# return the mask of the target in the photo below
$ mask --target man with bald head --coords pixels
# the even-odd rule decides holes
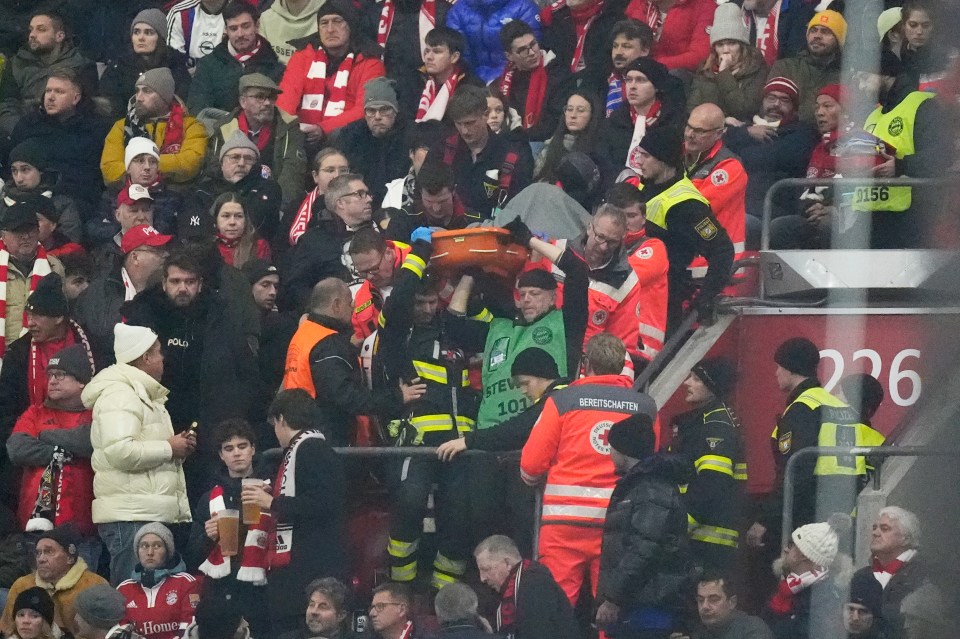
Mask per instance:
[[[283,389],[302,388],[314,398],[318,407],[319,427],[332,447],[350,445],[356,418],[361,415],[377,415],[389,420],[399,415],[403,405],[420,398],[427,390],[423,383],[406,384],[402,380],[397,388],[373,394],[366,385],[359,362],[359,351],[351,344],[353,303],[349,287],[340,278],[330,277],[322,280],[313,287],[309,301],[307,315],[294,335],[288,350],[283,385]]]
[[[712,211],[729,236],[734,248],[734,261],[741,259],[745,249],[746,223],[745,200],[747,181],[747,174],[738,156],[724,145],[723,136],[726,130],[724,112],[715,103],[705,103],[694,108],[688,117],[684,133],[684,166],[691,181],[710,203]],[[690,267],[693,278],[703,278],[706,272],[707,263],[703,257],[697,257]]]

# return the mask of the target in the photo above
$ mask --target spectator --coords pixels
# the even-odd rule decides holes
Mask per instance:
[[[93,365],[83,345],[77,344],[63,349],[50,358],[46,369],[47,399],[41,404],[31,405],[20,417],[6,445],[12,463],[22,467],[18,516],[20,528],[29,532],[47,530],[71,521],[81,536],[77,550],[90,565],[97,565],[100,553],[100,543],[91,519],[91,504],[93,497],[93,472],[90,465],[90,429],[91,413],[83,407],[80,397],[82,390],[92,377]]]
[[[798,119],[805,122],[813,122],[817,94],[822,87],[840,82],[841,52],[846,38],[847,24],[842,14],[832,10],[818,12],[810,21],[806,33],[806,47],[794,57],[783,58],[772,64],[767,77],[768,83],[777,78],[785,77],[797,86]]]
[[[73,69],[50,69],[41,92],[42,108],[27,111],[10,134],[10,144],[14,146],[30,139],[44,150],[45,168],[56,172],[58,178],[53,187],[54,192],[68,196],[88,215],[100,196],[102,180],[97,160],[103,149],[105,137],[110,128],[109,122],[98,110],[90,96],[91,89],[83,87],[83,80]]]
[[[225,112],[231,111],[238,103],[238,84],[242,75],[258,72],[278,82],[284,73],[284,66],[278,59],[269,42],[259,33],[258,22],[260,15],[256,7],[243,0],[230,0],[221,13],[225,26],[225,40],[216,45],[209,54],[198,60],[187,103],[190,112],[200,114],[203,109],[214,109]]]
[[[648,395],[632,392],[630,379],[621,375],[626,350],[622,342],[611,334],[598,334],[587,343],[584,359],[586,376],[550,397],[523,450],[521,461],[521,477],[530,486],[547,479],[542,516],[541,530],[538,552],[541,562],[550,570],[573,607],[585,580],[589,579],[594,596],[598,597],[598,576],[601,566],[601,540],[608,497],[616,481],[609,446],[603,444],[611,422],[633,415],[645,414],[651,424],[656,414],[656,407]],[[622,603],[621,594],[607,591],[606,596]],[[685,534],[686,523],[684,518],[681,534]],[[611,622],[597,617],[604,625]]]
[[[124,598],[120,593],[104,584],[100,584],[92,587],[77,597],[75,621],[76,628],[75,635],[84,639],[123,639],[125,631],[119,624],[126,614]],[[132,633],[131,639],[141,639],[139,635]]]
[[[91,440],[94,450],[92,464],[95,474],[94,486],[93,519],[110,554],[110,572],[112,580],[118,584],[132,574],[134,563],[133,537],[144,523],[154,521],[168,524],[190,522],[190,512],[180,460],[190,455],[196,447],[196,436],[192,431],[174,434],[169,415],[164,405],[169,392],[159,381],[163,374],[164,358],[156,333],[145,327],[117,324],[114,328],[114,352],[117,363],[99,372],[84,389],[82,397],[85,406],[94,410]]]
[[[486,97],[487,105],[487,125],[494,134],[511,135],[520,128],[519,117],[508,117],[509,104],[507,100],[499,90],[495,88],[488,88]]]
[[[489,83],[502,74],[506,62],[498,37],[500,29],[511,20],[522,20],[531,26],[536,37],[540,37],[540,23],[537,4],[531,0],[463,0],[452,7],[446,15],[446,26],[463,34],[466,39],[465,60],[484,83]]]
[[[466,211],[456,192],[456,186],[450,167],[438,162],[426,162],[416,178],[418,193],[413,202],[403,209],[390,211],[390,222],[385,231],[385,236],[390,239],[402,242],[409,242],[412,234],[417,228],[428,227],[437,229],[452,230],[464,228],[475,220],[475,216]]]
[[[796,84],[787,77],[774,77],[765,84],[760,111],[750,123],[726,128],[724,140],[728,148],[739,157],[748,177],[745,202],[746,214],[757,220],[762,220],[764,199],[770,187],[780,179],[804,176],[813,149],[817,141],[817,134],[814,128],[797,117],[797,111],[800,105],[800,93]],[[774,197],[774,217],[791,213],[795,205],[796,193],[782,188]]]
[[[900,61],[891,52],[882,52],[878,74],[869,69],[858,70],[857,75],[860,93],[878,94],[880,105],[866,117],[864,128],[883,142],[882,163],[874,167],[872,173],[876,177],[904,177],[930,178],[940,176],[953,162],[954,148],[949,137],[943,135],[943,124],[947,117],[939,101],[929,99],[933,94],[916,90],[916,80],[902,68]],[[856,188],[853,197],[854,222],[862,231],[860,237],[869,237],[869,246],[873,248],[920,248],[926,245],[927,226],[917,215],[918,211],[937,206],[932,200],[922,200],[922,192],[908,187],[865,187]],[[916,207],[913,201],[914,193],[917,197]]]
[[[457,87],[462,85],[485,86],[481,80],[469,71],[462,57],[466,44],[462,34],[450,28],[441,26],[430,30],[425,36],[422,69],[415,77],[408,78],[405,83],[398,83],[397,88],[401,114],[404,119],[414,118],[416,123],[435,120],[450,122],[445,116],[448,104]]]
[[[223,557],[219,550],[218,513],[224,509],[242,510],[241,497],[242,479],[252,478],[270,481],[275,477],[274,469],[256,456],[256,433],[247,421],[230,418],[217,425],[214,438],[221,464],[215,485],[196,502],[189,541],[185,555],[190,566],[205,574],[200,598],[213,600],[228,599],[235,602],[245,610],[251,627],[262,636],[269,628],[269,617],[264,587],[266,583],[266,558],[255,550],[260,542],[265,542],[268,533],[258,524],[249,525],[239,522],[238,539],[245,540],[235,557]]]
[[[956,55],[956,51],[950,51],[944,46],[943,25],[939,16],[935,15],[933,6],[925,0],[909,0],[903,4],[901,16],[903,40],[899,53],[906,71],[919,78],[919,91],[939,92],[946,77],[950,59]]]
[[[666,635],[686,605],[684,598],[689,587],[691,564],[687,548],[685,511],[672,467],[654,455],[656,438],[652,428],[655,415],[655,407],[652,414],[648,410],[620,419],[607,430],[607,447],[617,479],[610,498],[603,529],[603,550],[599,558],[599,584],[596,597],[598,606],[595,617],[597,626],[626,637],[653,637]]]
[[[271,78],[259,73],[250,73],[239,77],[239,106],[221,120],[210,139],[206,173],[215,176],[220,173],[219,152],[228,139],[238,130],[247,135],[259,150],[262,166],[279,185],[282,192],[281,210],[287,211],[301,200],[304,194],[304,181],[307,169],[303,135],[297,119],[274,106],[281,90]]]
[[[39,231],[39,242],[49,255],[60,257],[67,254],[76,253],[85,253],[84,247],[73,241],[60,231],[60,214],[52,200],[40,194],[31,194],[22,203],[34,209],[38,221]]]
[[[154,214],[154,202],[153,197],[148,188],[138,184],[131,184],[124,187],[118,192],[113,216],[119,227],[116,233],[103,240],[92,248],[92,256],[99,272],[107,272],[115,269],[122,260],[123,255],[122,246],[122,239],[131,228],[140,225],[153,226]],[[104,229],[116,229],[116,225],[97,224]]]
[[[125,117],[130,96],[135,94],[135,84],[140,74],[153,68],[166,67],[170,69],[175,81],[175,92],[179,95],[188,95],[190,79],[186,54],[171,47],[167,42],[168,35],[166,15],[160,9],[144,9],[137,14],[130,25],[129,44],[118,57],[108,62],[100,80],[99,89],[100,95],[110,101],[110,114],[114,119]]]
[[[398,388],[372,394],[365,383],[358,365],[357,352],[349,341],[352,334],[351,320],[354,308],[350,291],[346,284],[335,278],[325,278],[314,286],[309,302],[307,319],[301,323],[291,342],[287,355],[283,389],[302,389],[316,400],[317,411],[315,424],[335,446],[349,445],[353,434],[355,419],[358,415],[373,415],[396,416],[403,404],[420,398],[427,390],[424,384],[400,384]]]
[[[629,66],[638,59],[648,57],[654,43],[654,35],[649,25],[633,20],[621,20],[614,25],[611,34],[612,45],[609,65],[604,65],[604,69],[610,68],[609,77],[596,78],[601,82],[598,91],[604,102],[606,118],[610,116],[625,100],[624,74]]]
[[[858,571],[851,579],[848,596],[843,608],[843,621],[844,629],[847,633],[847,639],[879,639],[883,637],[882,600],[883,587],[868,571]]]
[[[125,150],[131,138],[144,137],[153,140],[159,150],[159,171],[170,183],[184,183],[193,180],[201,170],[206,150],[206,134],[202,124],[187,114],[184,104],[175,93],[175,84],[169,68],[163,67],[149,70],[140,75],[136,82],[136,92],[126,117],[116,122],[106,138],[100,165],[104,181],[108,186],[124,179],[128,165],[125,161]]]
[[[414,91],[420,79],[419,68],[426,63],[426,49],[438,46],[436,42],[428,44],[429,34],[438,28],[448,36],[455,32],[445,28],[447,14],[452,4],[449,0],[388,0],[383,2],[379,12],[379,22],[377,26],[377,43],[384,50],[383,57],[387,77],[396,80],[400,94],[402,117],[408,120],[414,112],[416,99]],[[461,58],[463,54],[462,36],[457,34],[460,44],[458,48]],[[404,90],[408,88],[412,90],[408,95]],[[453,53],[452,47],[448,53]]]
[[[667,0],[632,0],[625,11],[625,16],[647,24],[653,32],[655,40],[651,56],[672,71],[695,72],[710,53],[709,33],[715,7],[709,0],[681,0],[674,2]]]
[[[364,87],[364,117],[341,128],[332,137],[332,142],[347,158],[352,170],[364,176],[366,183],[371,186],[373,201],[380,202],[385,198],[388,183],[407,174],[410,167],[409,159],[406,153],[406,133],[408,126],[404,120],[398,119],[399,107],[393,81],[383,77],[370,79]]]
[[[269,43],[281,65],[286,65],[293,54],[300,48],[301,41],[308,39],[316,33],[316,16],[325,0],[276,0],[260,15],[259,26],[262,37]]]
[[[816,11],[814,2],[783,2],[779,0],[744,0],[742,6],[743,18],[749,29],[750,40],[762,54],[767,66],[772,66],[778,59],[796,57],[806,45],[807,24],[813,17]]]
[[[245,210],[243,199],[236,193],[227,192],[218,196],[211,208],[210,214],[214,217],[220,254],[226,264],[239,268],[252,259],[270,259],[270,248],[266,240],[260,238]]]
[[[408,587],[404,584],[387,582],[374,588],[369,613],[370,622],[375,634],[376,639],[417,639],[421,636],[414,624],[413,617],[413,597]]]
[[[81,214],[74,200],[69,196],[52,192],[59,179],[59,174],[50,171],[46,156],[46,150],[35,140],[28,139],[14,147],[10,152],[8,166],[11,173],[11,180],[6,182],[0,190],[0,219],[9,206],[8,201],[16,202],[21,201],[37,193],[49,197],[60,216],[61,230],[73,241],[80,241],[82,237]]]
[[[182,0],[171,7],[167,15],[167,42],[169,47],[188,56],[188,66],[193,74],[199,60],[210,53],[222,42],[226,30],[222,13],[228,0]]]
[[[54,604],[48,593],[42,587],[34,587],[21,592],[14,604],[13,611],[15,626],[10,639],[51,639],[57,636],[61,636],[63,632],[54,622]]]
[[[70,253],[60,257],[64,270],[64,279],[63,290],[71,309],[71,317],[75,308],[75,300],[88,288],[93,276],[93,263],[89,256],[85,253]]]
[[[571,73],[601,71],[607,66],[608,56],[606,49],[609,45],[607,39],[614,29],[614,25],[622,19],[628,0],[618,0],[605,2],[600,0],[584,0],[580,2],[546,4],[540,11],[540,19],[543,26],[542,44],[545,49],[555,52],[562,64],[568,67]]]
[[[744,257],[746,238],[746,220],[745,201],[748,184],[748,176],[740,159],[723,144],[723,137],[727,129],[723,112],[716,104],[706,103],[691,109],[684,131],[684,169],[690,180],[700,193],[708,200],[712,211],[733,243],[735,262]],[[705,258],[697,257],[691,267],[693,277],[704,277],[707,264]]]
[[[317,221],[321,216],[317,214],[324,211],[325,192],[331,181],[340,176],[350,172],[349,163],[345,155],[333,147],[325,147],[314,156],[311,172],[315,187],[303,200],[289,227],[289,245],[294,246],[302,235],[309,229],[317,225]],[[284,223],[283,228],[288,228]]]
[[[380,61],[378,47],[363,40],[357,11],[349,0],[328,0],[317,13],[318,40],[312,40],[304,49],[293,54],[288,63],[280,85],[282,92],[277,101],[277,107],[290,114],[299,116],[301,130],[306,134],[308,153],[312,154],[322,147],[327,137],[337,129],[363,117],[364,87],[369,79],[385,75],[383,65]]]
[[[116,268],[99,274],[77,300],[72,315],[88,334],[93,352],[97,355],[98,368],[104,368],[113,362],[112,345],[114,326],[122,320],[120,309],[123,303],[132,300],[137,293],[146,289],[154,280],[168,254],[169,246],[174,236],[161,234],[149,225],[143,224],[133,227],[125,233],[121,241],[122,261]]]
[[[687,104],[689,110],[702,104],[713,103],[720,108],[732,124],[749,120],[760,107],[761,93],[766,80],[767,66],[760,51],[750,43],[748,27],[743,23],[740,9],[732,1],[717,6],[710,34],[711,53],[694,76]]]
[[[517,547],[510,538],[502,535],[494,535],[485,539],[476,547],[474,554],[481,581],[497,593],[500,600],[497,613],[495,631],[500,634],[513,636],[519,639],[572,639],[575,635],[576,623],[567,596],[560,588],[548,569],[538,562],[523,559]]]
[[[697,587],[696,600],[700,623],[693,636],[704,639],[774,639],[770,630],[762,620],[757,617],[749,615],[737,608],[737,595],[729,577],[724,573],[710,570],[701,575]],[[670,639],[691,639],[686,633],[673,633]]]
[[[480,219],[487,219],[530,183],[532,178],[533,163],[528,144],[511,141],[508,137],[493,134],[486,122],[486,92],[478,87],[461,86],[452,97],[447,113],[457,129],[457,134],[447,137],[430,151],[433,156],[452,168],[457,185],[457,192],[466,208],[480,215]]]
[[[407,147],[410,160],[410,169],[406,176],[394,180],[387,185],[387,194],[381,204],[382,209],[401,209],[408,210],[413,205],[417,189],[417,177],[427,157],[429,150],[441,136],[444,126],[438,121],[430,121],[415,123],[408,129],[407,138]]]
[[[576,152],[585,153],[599,165],[604,167],[600,173],[605,176],[618,171],[619,167],[614,168],[605,154],[600,151],[597,141],[599,130],[604,117],[601,104],[593,94],[578,89],[567,97],[563,110],[563,115],[551,137],[545,141],[544,147],[536,159],[535,176],[537,180],[555,182],[560,162],[566,155]]]
[[[877,411],[884,399],[884,392],[883,388],[877,379],[868,373],[854,373],[841,378],[838,384],[839,393],[843,400],[857,411],[863,423],[868,426],[872,425],[870,421]]]
[[[383,326],[381,312],[393,288],[402,272],[402,268],[411,252],[411,246],[407,244],[386,240],[382,234],[373,228],[368,227],[359,230],[351,242],[348,250],[354,269],[361,279],[359,286],[352,289],[354,304],[352,323],[354,330],[353,342],[363,341]],[[406,237],[403,242],[411,242],[411,237]],[[429,253],[424,259],[429,261]]]
[[[180,637],[192,620],[199,600],[198,583],[186,570],[185,563],[175,548],[173,536],[169,529],[161,523],[149,523],[138,529],[133,542],[137,563],[130,578],[118,585],[117,589],[126,601],[126,622],[134,624],[135,631],[146,639],[172,639]]]
[[[881,50],[889,50],[899,57],[901,57],[904,37],[902,18],[902,6],[894,6],[883,11],[877,19],[877,23],[878,33],[881,40]]]
[[[89,569],[85,561],[78,553],[80,535],[72,525],[68,524],[43,532],[36,543],[36,567],[35,571],[16,580],[10,590],[0,624],[4,634],[8,636],[15,630],[14,607],[21,593],[38,586],[49,593],[54,605],[53,622],[62,629],[75,634],[79,628],[73,617],[80,604],[77,597],[84,591],[106,583],[104,579]]]
[[[342,533],[345,480],[342,464],[321,431],[313,428],[319,423],[316,405],[305,390],[296,389],[279,392],[268,412],[268,418],[284,451],[283,461],[277,475],[275,494],[271,496],[262,488],[248,485],[241,490],[242,503],[255,503],[272,514],[276,521],[277,545],[271,556],[267,588],[273,632],[278,634],[297,629],[303,619],[304,597],[292,593],[304,593],[307,585],[318,575],[339,575],[343,569],[343,540]]]
[[[349,591],[346,585],[337,579],[330,577],[324,577],[312,581],[307,587],[308,601],[305,616],[306,628],[282,639],[308,639],[319,636],[331,639],[351,639],[355,636],[349,629],[350,612],[349,603]]]
[[[500,32],[500,39],[508,63],[497,83],[511,110],[511,120],[516,113],[520,128],[530,141],[544,141],[558,125],[571,76],[568,66],[563,64],[552,51],[541,48],[533,29],[524,21],[512,20],[504,25]]]
[[[0,83],[0,133],[9,136],[22,116],[33,111],[43,102],[47,78],[51,72],[67,69],[74,71],[83,91],[91,95],[99,83],[95,64],[83,56],[76,46],[63,18],[56,11],[42,8],[33,13],[29,22],[29,36],[25,46],[7,59]]]
[[[738,420],[727,404],[731,398],[736,377],[736,367],[731,361],[720,358],[702,360],[693,367],[684,383],[685,401],[693,409],[674,418],[669,452],[682,464],[685,490],[682,496],[687,510],[692,557],[704,567],[725,570],[732,568],[745,501],[745,486],[747,478],[747,466],[743,441]]]
[[[490,632],[489,623],[477,613],[478,600],[475,592],[467,584],[455,582],[447,585],[440,589],[434,600],[434,609],[441,629],[436,638],[453,637],[461,639],[485,639]]]

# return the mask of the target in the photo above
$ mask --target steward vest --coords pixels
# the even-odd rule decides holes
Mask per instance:
[[[513,361],[519,352],[534,347],[544,350],[557,362],[561,379],[568,374],[565,330],[561,311],[553,309],[531,325],[518,324],[511,319],[497,318],[492,320],[485,345],[481,376],[483,392],[477,419],[477,428],[483,429],[492,427],[526,410],[531,404],[515,385],[511,373]]]
[[[684,177],[662,192],[656,195],[647,202],[646,209],[646,220],[663,229],[669,231],[667,224],[667,215],[671,207],[684,201],[696,200],[710,207],[709,201],[702,195],[688,178]]]
[[[312,398],[316,398],[316,391],[310,368],[309,355],[313,348],[322,340],[337,332],[308,319],[301,324],[291,340],[288,350],[283,381],[283,389],[300,388],[306,390]]]
[[[709,202],[714,215],[726,231],[731,240],[734,250],[734,261],[742,259],[745,251],[745,225],[746,221],[745,202],[747,179],[745,170],[738,157],[719,141],[711,156],[693,170],[689,177],[691,182]],[[705,278],[708,266],[706,259],[697,255],[689,268],[693,278]],[[738,269],[736,276],[743,276],[742,269]]]
[[[377,330],[379,316],[384,302],[390,293],[386,290],[378,288],[365,278],[354,294],[354,308],[352,319],[354,334],[359,340],[365,340]],[[388,248],[394,249],[394,262],[393,266],[395,272],[400,268],[411,249],[410,245],[399,242],[387,241]]]
[[[915,153],[914,132],[917,110],[923,102],[934,97],[933,93],[914,91],[906,96],[902,101],[887,113],[882,113],[880,106],[868,116],[863,129],[895,148],[895,158],[900,159]],[[912,201],[912,187],[863,186],[855,189],[852,201],[852,208],[857,211],[880,211],[903,212],[910,208]]]
[[[787,412],[794,403],[801,403],[814,410],[819,409],[821,425],[819,430],[817,445],[821,447],[869,447],[882,445],[886,438],[881,433],[862,423],[859,414],[847,404],[838,399],[821,387],[814,387],[803,392],[787,408]],[[819,456],[813,473],[818,476],[838,475],[859,476],[866,474],[868,467],[865,456]]]

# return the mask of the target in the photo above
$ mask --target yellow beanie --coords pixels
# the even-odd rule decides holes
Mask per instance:
[[[842,14],[833,10],[827,10],[816,13],[807,25],[808,30],[814,26],[820,25],[830,29],[836,37],[841,47],[844,45],[847,29],[847,23]]]

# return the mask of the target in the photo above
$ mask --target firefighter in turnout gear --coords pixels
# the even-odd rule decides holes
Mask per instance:
[[[735,367],[724,359],[706,359],[695,365],[684,383],[685,401],[695,408],[676,417],[672,425],[673,431],[670,452],[681,464],[689,480],[679,486],[687,509],[691,551],[695,559],[705,567],[725,570],[730,567],[737,549],[747,474],[747,467],[739,425],[734,414],[726,404],[735,379]]]
[[[374,366],[374,387],[392,388],[401,380],[416,380],[426,385],[426,392],[419,400],[408,405],[402,417],[388,424],[389,437],[399,446],[435,446],[461,437],[474,429],[478,403],[475,392],[469,387],[467,360],[462,350],[451,345],[445,334],[442,318],[438,312],[439,300],[438,281],[424,273],[431,254],[431,229],[422,226],[414,232],[412,248],[406,256],[394,282],[393,290],[380,315]],[[391,580],[410,583],[417,577],[418,549],[430,490],[436,482],[435,505],[438,539],[438,548],[433,564],[432,586],[437,589],[454,582],[465,572],[471,551],[472,533],[470,503],[465,497],[470,491],[467,458],[459,458],[447,464],[426,457],[406,457],[390,467],[390,482],[393,495],[388,551],[391,561]]]

